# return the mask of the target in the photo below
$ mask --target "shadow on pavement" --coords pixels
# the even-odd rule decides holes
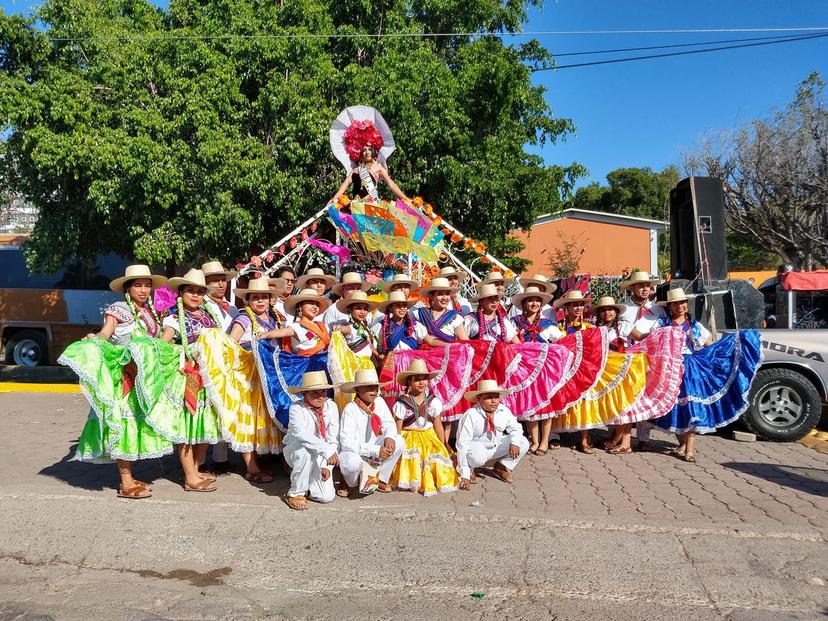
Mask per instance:
[[[828,470],[775,464],[771,464],[736,462],[722,462],[723,467],[735,470],[813,495],[828,497]]]

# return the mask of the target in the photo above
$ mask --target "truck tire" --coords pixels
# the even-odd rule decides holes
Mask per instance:
[[[8,338],[5,347],[5,363],[31,367],[48,365],[48,345],[46,336],[43,332],[35,330],[20,330]]]
[[[817,389],[809,379],[797,371],[784,368],[768,368],[758,370],[751,386],[749,397],[749,406],[742,419],[749,430],[762,439],[774,441],[795,441],[806,435],[819,421],[821,414],[821,400]]]

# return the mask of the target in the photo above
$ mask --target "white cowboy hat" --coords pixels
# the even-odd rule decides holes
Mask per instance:
[[[347,313],[350,307],[357,304],[366,304],[368,307],[370,312],[376,309],[378,303],[368,299],[367,294],[363,291],[356,291],[348,298],[342,298],[336,302],[336,307],[340,312]]]
[[[237,288],[235,291],[235,295],[243,300],[247,301],[247,297],[251,294],[260,293],[268,294],[270,296],[276,295],[274,291],[271,288],[268,279],[263,277],[251,280],[246,288]]]
[[[417,302],[414,300],[409,300],[402,291],[394,291],[389,294],[387,299],[377,305],[377,309],[381,312],[386,313],[386,309],[393,304],[403,303],[407,305],[407,309],[413,307]]]
[[[685,302],[690,301],[685,291],[681,288],[674,288],[667,291],[667,300],[657,302],[658,305],[664,307],[672,303],[681,302]]]
[[[447,278],[451,276],[457,276],[460,282],[464,282],[468,280],[469,276],[467,272],[462,271],[458,271],[455,266],[445,266],[440,269],[439,277]]]
[[[568,291],[561,297],[556,300],[552,305],[556,308],[560,308],[569,303],[576,302],[582,302],[586,303],[586,299],[583,293],[578,289],[573,289]]]
[[[356,371],[354,381],[344,383],[340,385],[340,391],[347,393],[353,393],[357,387],[368,386],[375,386],[382,387],[387,386],[391,382],[385,382],[381,383],[377,375],[376,370],[372,369],[360,369]]]
[[[204,274],[205,278],[216,275],[224,275],[228,281],[238,275],[238,272],[230,270],[225,270],[221,263],[218,261],[210,261],[202,264],[201,270]]]
[[[177,277],[169,279],[168,286],[171,290],[177,292],[181,286],[194,286],[206,289],[208,293],[215,291],[217,287],[207,285],[205,279],[203,272],[199,269],[192,268],[182,277]]]
[[[333,276],[325,273],[323,269],[316,267],[308,269],[306,273],[296,279],[294,287],[298,290],[308,289],[307,282],[313,279],[320,279],[325,281],[325,289],[328,290],[336,283],[336,278]]]
[[[421,297],[427,297],[434,291],[446,291],[455,292],[459,290],[459,287],[451,287],[448,280],[446,278],[438,277],[433,279],[432,279],[428,286],[421,288],[419,293]]]
[[[298,386],[291,386],[286,389],[290,394],[298,394],[313,390],[326,390],[335,388],[335,386],[328,383],[327,374],[323,371],[313,371],[302,374],[302,384]]]
[[[429,380],[439,375],[440,371],[429,371],[424,361],[420,359],[413,359],[406,370],[397,374],[395,379],[396,383],[404,386],[407,385],[407,379],[412,376],[427,376]]]
[[[527,287],[522,293],[517,294],[511,298],[512,305],[518,309],[521,309],[523,301],[530,298],[540,298],[542,305],[548,304],[553,297],[551,293],[546,293],[541,289],[533,285]]]
[[[475,283],[475,287],[479,287],[487,284],[492,284],[496,282],[503,282],[505,287],[515,282],[515,278],[506,278],[503,273],[495,270],[488,273],[482,281]]]
[[[410,278],[405,274],[395,274],[392,279],[382,282],[382,290],[387,294],[391,293],[392,286],[400,285],[408,285],[410,290],[416,288],[418,283]]]
[[[495,285],[491,284],[485,284],[476,288],[478,295],[470,297],[468,300],[478,302],[484,299],[492,297],[498,297],[499,299],[499,294]]]
[[[626,310],[626,306],[623,304],[617,303],[613,297],[609,296],[603,296],[596,301],[592,303],[592,309],[597,313],[601,308],[608,307],[612,307],[616,309],[617,313],[622,313]]]
[[[534,286],[547,293],[552,294],[557,290],[557,285],[548,280],[543,274],[535,274],[529,277],[520,277],[518,281],[521,287],[525,289],[530,286]]]
[[[507,394],[511,391],[500,388],[495,380],[489,379],[484,379],[479,382],[477,390],[469,391],[464,394],[465,399],[471,402],[475,402],[479,395],[496,393],[500,395]]]
[[[304,289],[298,293],[290,296],[285,300],[284,305],[285,311],[290,315],[294,314],[297,306],[306,301],[312,301],[319,304],[319,313],[324,312],[331,304],[330,300],[318,294],[315,290],[309,289]]]
[[[628,279],[621,282],[620,287],[620,291],[626,291],[631,285],[647,283],[651,285],[655,285],[659,283],[661,279],[651,277],[647,272],[637,271],[632,273]]]
[[[361,274],[357,272],[347,272],[342,276],[342,281],[333,285],[332,289],[335,294],[341,297],[343,296],[342,289],[343,285],[358,284],[361,286],[361,290],[367,292],[371,287],[370,283],[364,280]]]
[[[143,264],[134,264],[126,267],[124,276],[115,279],[110,282],[110,288],[113,292],[120,293],[124,293],[124,284],[130,280],[143,279],[150,279],[152,288],[157,288],[167,283],[166,277],[152,274],[149,267]]]

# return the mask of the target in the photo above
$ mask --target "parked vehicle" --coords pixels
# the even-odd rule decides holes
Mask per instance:
[[[119,297],[108,289],[108,283],[123,272],[128,261],[116,255],[98,256],[95,266],[85,267],[74,261],[53,275],[31,274],[27,271],[21,245],[28,239],[26,235],[0,235],[0,338],[5,364],[32,366],[55,364],[58,357],[68,344],[99,328],[103,310]]]

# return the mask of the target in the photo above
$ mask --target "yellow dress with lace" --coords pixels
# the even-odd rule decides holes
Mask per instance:
[[[608,352],[604,369],[595,386],[586,392],[582,398],[561,415],[553,419],[552,428],[553,432],[569,432],[586,430],[602,426],[620,414],[631,405],[645,389],[648,362],[645,354],[628,354]]]
[[[223,437],[234,451],[243,453],[255,451],[260,454],[281,453],[283,435],[269,416],[257,366],[253,354],[245,349],[221,330],[211,329],[202,331],[194,347],[207,393],[218,414]]]
[[[356,356],[348,345],[344,336],[341,332],[337,331],[331,335],[331,340],[328,350],[328,370],[333,384],[338,385],[345,382],[353,382],[357,370],[364,369],[375,369],[372,359],[366,356]],[[340,411],[354,398],[354,394],[335,390],[334,400]]]
[[[426,429],[404,429],[400,432],[406,442],[406,447],[391,477],[390,484],[399,489],[415,491],[421,491],[426,498],[441,492],[455,492],[459,486],[459,476],[448,450],[439,439],[433,427]]]

